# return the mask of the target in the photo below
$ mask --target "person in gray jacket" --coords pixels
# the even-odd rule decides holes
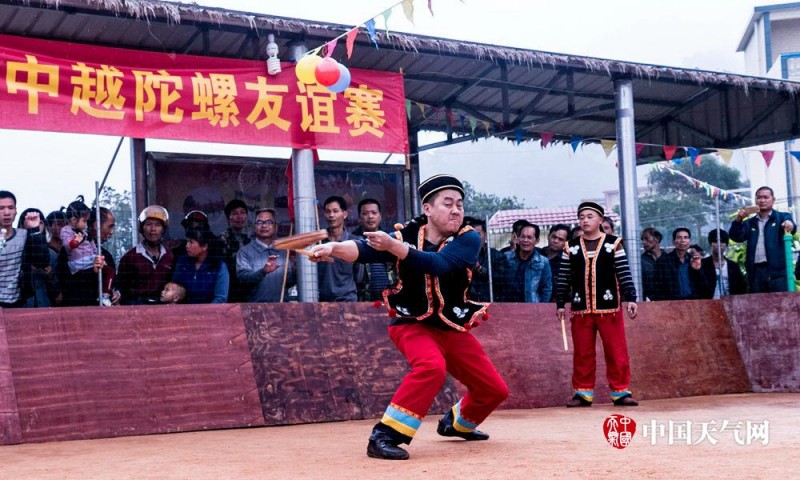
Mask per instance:
[[[247,302],[279,302],[283,288],[287,288],[296,282],[294,263],[288,256],[286,251],[273,248],[273,243],[277,236],[278,225],[276,210],[269,208],[264,208],[255,211],[256,219],[254,223],[255,235],[253,241],[239,248],[236,254],[236,274],[243,288]],[[283,283],[284,272],[285,268],[289,268],[286,287]]]

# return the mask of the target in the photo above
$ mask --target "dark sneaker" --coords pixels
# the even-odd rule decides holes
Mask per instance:
[[[367,454],[369,457],[389,460],[407,460],[409,456],[408,452],[402,448],[400,448],[394,440],[387,434],[383,432],[374,432],[370,437],[367,450]]]
[[[566,408],[585,407],[592,407],[592,402],[587,400],[582,396],[576,393],[566,404]]]
[[[626,395],[615,400],[613,402],[615,406],[639,406],[638,402],[629,394]]]
[[[469,441],[480,441],[489,439],[489,435],[478,430],[474,430],[470,432],[462,432],[453,428],[453,419],[452,410],[449,410],[442,419],[439,420],[437,431],[439,435],[447,437],[457,437]]]

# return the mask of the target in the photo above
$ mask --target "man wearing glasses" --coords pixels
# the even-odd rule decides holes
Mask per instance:
[[[246,297],[248,302],[279,302],[283,286],[284,269],[288,267],[287,287],[295,283],[294,265],[291,261],[287,266],[287,256],[285,251],[280,251],[273,248],[273,243],[276,238],[277,228],[277,214],[275,210],[270,208],[264,208],[255,211],[256,221],[254,222],[255,236],[254,240],[239,249],[236,255],[236,271],[238,279],[248,293]]]

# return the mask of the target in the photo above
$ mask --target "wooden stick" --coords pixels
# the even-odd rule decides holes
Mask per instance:
[[[568,351],[568,346],[566,332],[565,325],[565,321],[563,317],[561,320],[561,329],[564,348],[565,351]]]
[[[282,284],[280,298],[279,302],[283,304],[287,280],[288,276],[289,264],[289,258],[290,252],[287,248],[285,259],[283,279]],[[290,227],[289,236],[292,236],[293,230],[294,222],[290,222]]]
[[[328,233],[327,230],[316,230],[316,231],[298,234],[278,239],[273,244],[273,248],[291,250],[301,249],[318,242],[328,237]]]

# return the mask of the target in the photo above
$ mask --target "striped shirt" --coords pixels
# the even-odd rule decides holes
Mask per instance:
[[[0,303],[14,303],[18,301],[20,297],[20,272],[22,264],[24,250],[27,237],[27,231],[23,229],[14,229],[11,238],[7,239],[4,247],[0,255]]]

